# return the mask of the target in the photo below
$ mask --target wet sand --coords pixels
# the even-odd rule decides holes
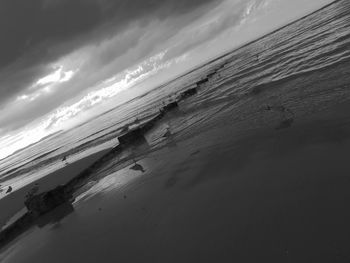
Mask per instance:
[[[31,183],[20,189],[15,189],[12,193],[8,194],[0,200],[0,225],[1,227],[14,215],[21,210],[24,206],[25,197],[30,190],[37,187],[38,189],[38,193],[42,192],[47,191],[57,186],[65,183],[77,175],[84,170],[110,150],[106,149],[93,154],[89,156],[75,162],[71,163],[67,163],[67,165],[60,169],[36,181]]]
[[[262,57],[258,69],[247,62],[248,66],[239,71],[235,59],[222,64],[208,82],[203,84],[195,95],[180,103],[178,111],[162,121],[154,130],[161,138],[149,139],[139,148],[129,149],[129,158],[124,159],[122,165],[119,158],[110,159],[102,172],[98,173],[89,187],[75,194],[75,203],[61,206],[35,221],[32,227],[0,250],[0,261],[12,263],[31,262],[92,262],[304,262],[350,262],[350,113],[350,57],[346,57],[341,50],[336,50],[342,59],[329,65],[310,69],[316,59],[327,60],[327,56],[318,55],[307,63],[302,57],[299,62],[306,70],[278,79],[280,70],[293,69],[292,63],[295,59],[294,48],[288,53],[283,50],[285,57],[278,53],[273,57]],[[267,75],[268,82],[248,81],[241,83],[250,70],[260,72],[266,66],[271,75]],[[59,184],[57,175],[45,178],[48,189]],[[11,198],[0,202],[1,208],[5,211],[9,210]],[[269,69],[272,58],[286,60]],[[81,170],[91,162],[82,161]],[[349,45],[343,44],[342,49],[349,50]],[[208,76],[203,73],[197,81]],[[311,38],[309,45],[316,42]]]
[[[58,219],[34,228],[19,239],[1,255],[4,262],[214,262],[347,262],[350,258],[350,229],[349,225],[350,179],[350,115],[350,102],[345,102],[297,119],[296,123],[288,129],[276,130],[273,124],[252,129],[244,128],[255,125],[249,120],[233,127],[215,129],[178,142],[176,147],[165,147],[150,154],[138,162],[146,172],[133,170],[131,165],[104,178],[75,202],[73,210],[57,210],[51,216]]]

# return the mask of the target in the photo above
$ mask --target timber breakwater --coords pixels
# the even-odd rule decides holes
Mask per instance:
[[[158,114],[144,123],[139,125],[135,128],[127,129],[118,138],[119,144],[113,148],[87,168],[66,183],[48,191],[37,194],[28,194],[24,204],[27,210],[25,214],[9,225],[0,232],[0,248],[4,247],[23,233],[35,225],[45,225],[45,217],[49,217],[52,212],[58,210],[69,211],[70,214],[74,209],[72,205],[75,200],[74,193],[80,189],[88,183],[95,172],[102,168],[108,162],[129,148],[135,145],[144,143],[146,133],[156,126],[158,122],[164,118],[166,114],[179,108],[179,102],[197,94],[198,90],[210,80],[207,77],[195,83],[195,87],[188,88],[187,90],[183,91],[176,96],[176,100],[163,105],[158,111]]]

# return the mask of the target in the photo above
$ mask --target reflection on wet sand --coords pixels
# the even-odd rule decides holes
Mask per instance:
[[[70,214],[74,212],[74,208],[71,202],[66,202],[53,209],[41,216],[28,212],[18,219],[16,222],[2,230],[0,233],[0,247],[3,248],[10,244],[11,242],[15,240],[28,230],[35,226],[42,228],[48,225],[53,225],[58,223]]]
[[[147,141],[143,135],[153,128],[156,124],[164,115],[173,110],[178,108],[177,102],[172,102],[162,107],[159,115],[139,127],[128,131],[123,135],[118,138],[120,144],[107,153],[85,170],[64,185],[56,187],[52,190],[38,194],[39,189],[38,184],[28,192],[26,196],[25,205],[29,211],[12,224],[0,232],[0,247],[4,247],[12,241],[35,225],[42,227],[48,224],[57,222],[74,211],[72,203],[75,199],[73,197],[74,193],[79,191],[82,187],[86,192],[90,186],[89,182],[96,183],[104,177],[100,175],[99,178],[94,177],[94,173],[106,165],[117,156],[129,151],[129,156],[125,161],[121,160],[121,165],[118,164],[118,169],[122,169],[122,163],[125,167],[132,160],[135,164],[129,168],[135,171],[147,172],[143,166],[134,160],[129,158],[136,152],[144,151],[149,148]],[[7,192],[12,192],[10,188]],[[112,172],[111,168],[108,172]]]
[[[56,224],[60,222],[66,217],[69,215],[74,212],[74,207],[71,202],[66,202],[40,217],[35,221],[35,224],[40,228],[42,228],[48,225],[52,225]]]
[[[297,66],[290,61],[290,56],[297,57],[295,49],[280,43],[284,51],[273,56],[265,54],[257,61],[249,48],[230,61],[221,63],[196,78],[187,88],[197,88],[177,94],[176,98],[196,95],[189,101],[164,103],[153,118],[135,126],[125,126],[119,137],[120,145],[108,152],[90,167],[63,186],[43,193],[31,192],[27,206],[30,211],[0,233],[0,247],[5,246],[32,227],[42,227],[34,234],[49,232],[47,225],[58,227],[64,218],[65,227],[51,237],[41,237],[43,245],[38,253],[32,253],[33,235],[29,234],[27,240],[20,239],[29,249],[17,254],[13,262],[71,262],[75,259],[86,262],[97,262],[103,254],[103,261],[138,262],[203,262],[336,262],[346,262],[349,257],[349,188],[350,110],[348,85],[350,59],[343,56],[343,61],[321,69],[310,66],[310,71],[293,70],[308,63],[304,57],[296,58]],[[260,65],[252,66],[246,55]],[[69,215],[75,210],[80,219]],[[328,59],[328,53],[321,60]],[[238,63],[241,55],[243,63]],[[272,47],[269,52],[276,52]],[[315,60],[322,56],[317,54]]]

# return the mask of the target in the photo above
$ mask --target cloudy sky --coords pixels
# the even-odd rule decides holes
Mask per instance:
[[[49,133],[62,128],[65,122],[73,118],[78,118],[79,114],[94,107],[98,107],[103,101],[120,96],[129,88],[151,77],[157,78],[159,72],[168,72],[167,76],[178,74],[178,68],[184,70],[268,32],[310,12],[332,1],[329,0],[161,0],[0,0],[0,30],[2,34],[0,45],[0,159],[16,150],[38,140]]]

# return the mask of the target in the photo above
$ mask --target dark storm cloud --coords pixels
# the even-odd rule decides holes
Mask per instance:
[[[34,0],[30,1],[16,0],[1,0],[0,5],[0,31],[2,35],[0,43],[0,103],[9,96],[17,93],[31,84],[37,76],[44,74],[46,64],[64,55],[85,44],[99,41],[124,29],[132,23],[138,23],[139,26],[143,26],[154,20],[160,20],[190,12],[203,5],[221,0],[98,0]]]

